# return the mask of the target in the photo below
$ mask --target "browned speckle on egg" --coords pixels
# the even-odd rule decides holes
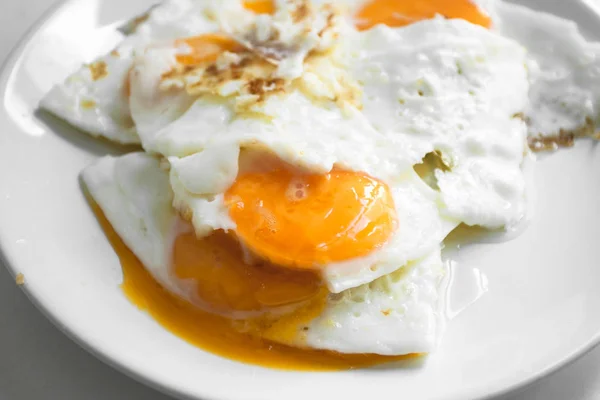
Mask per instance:
[[[319,37],[323,37],[325,33],[329,31],[334,29],[335,25],[335,21],[336,17],[339,12],[338,10],[335,10],[331,4],[325,4],[323,7],[328,13],[326,25],[318,34]]]
[[[90,69],[91,78],[95,81],[96,81],[105,77],[108,75],[107,65],[106,62],[100,60],[88,65],[89,71]]]
[[[285,80],[280,78],[273,78],[265,80],[261,78],[257,78],[248,82],[248,92],[253,95],[264,96],[267,92],[280,91],[284,90]]]
[[[574,134],[569,132],[565,132],[561,130],[558,134],[550,136],[528,137],[528,144],[531,150],[536,152],[543,151],[556,150],[562,147],[572,147],[574,144]]]
[[[126,34],[131,34],[136,32],[137,28],[149,19],[152,9],[156,6],[153,6],[150,10],[132,19],[119,29],[121,31]]]
[[[110,53],[111,56],[116,57],[120,57],[120,54],[117,49],[113,49]]]
[[[187,207],[183,208],[181,208],[178,210],[181,218],[186,221],[189,222],[192,220],[193,216],[193,212],[191,208]]]
[[[362,109],[362,89],[359,83],[347,74],[343,66],[340,66],[334,56],[332,51],[324,52],[319,52],[313,51],[306,57],[304,68],[307,73],[311,73],[315,76],[319,77],[320,81],[318,84],[308,81],[302,77],[298,79],[295,85],[303,94],[317,102],[321,102],[325,100],[332,101],[338,105],[344,112],[349,105],[359,110]],[[322,77],[321,72],[323,70],[329,71],[333,68],[336,73],[333,78],[329,75]],[[330,95],[323,94],[323,88],[329,89]]]
[[[387,309],[385,310],[381,310],[381,312],[384,316],[388,316],[391,312],[391,309]]]
[[[294,23],[298,23],[309,17],[312,13],[311,6],[308,2],[309,1],[303,0],[305,1],[300,1],[297,5],[295,9],[292,13],[292,18],[294,22]]]
[[[251,111],[252,106],[265,100],[267,96],[284,93],[291,82],[275,77],[276,66],[267,61],[256,53],[248,51],[239,53],[239,62],[227,64],[225,68],[219,68],[219,60],[191,66],[179,66],[163,75],[161,85],[162,90],[171,90],[175,88],[185,89],[188,94],[194,96],[209,95],[233,99],[236,112],[242,113]]]
[[[18,286],[23,286],[25,283],[25,278],[23,274],[22,273],[18,273],[16,276],[15,281]]]
[[[596,130],[595,124],[592,118],[586,116],[586,120],[584,124],[578,128],[573,130],[567,130],[561,129],[557,134],[546,136],[541,135],[528,137],[528,144],[530,149],[535,152],[548,151],[554,151],[562,148],[573,147],[576,138],[589,137],[600,141],[600,131]],[[527,121],[526,116],[524,121]]]
[[[80,101],[80,104],[83,109],[92,109],[96,107],[96,102],[92,100],[88,99],[84,99]]]
[[[336,34],[335,29],[336,16],[341,15],[341,11],[328,4],[324,5],[318,9],[312,5],[310,1],[306,0],[292,0],[289,15],[293,23],[301,28],[298,30],[299,34],[295,36],[293,40],[284,41],[280,40],[281,36],[280,28],[272,27],[265,41],[265,36],[256,24],[251,25],[250,29],[243,34],[244,45],[251,51],[256,53],[266,60],[276,65],[282,60],[298,53],[303,48],[303,43],[312,32],[319,14],[325,15],[326,21],[325,26],[318,32],[318,36],[322,38],[326,34],[330,32],[333,37]]]
[[[160,85],[162,91],[185,90],[190,96],[213,96],[224,101],[230,102],[236,113],[269,120],[272,118],[260,107],[270,96],[284,96],[296,89],[318,104],[332,102],[339,106],[345,114],[349,114],[352,108],[362,109],[362,88],[345,71],[343,66],[336,56],[335,46],[324,49],[314,49],[304,59],[304,74],[294,79],[282,78],[278,75],[279,60],[295,54],[300,50],[296,47],[300,42],[284,43],[279,40],[279,33],[277,29],[273,29],[267,40],[261,39],[256,26],[252,26],[243,36],[245,42],[243,50],[237,49],[233,53],[226,51],[220,54],[217,60],[212,59],[191,64],[179,64],[163,75]],[[292,16],[297,23],[304,24],[310,29],[318,11],[307,0],[295,0]],[[325,6],[321,11],[326,12],[327,24],[318,35],[325,35],[336,28],[336,18],[338,10],[331,6]],[[307,72],[310,79],[304,79]]]

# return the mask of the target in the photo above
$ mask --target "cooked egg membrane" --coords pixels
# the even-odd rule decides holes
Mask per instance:
[[[320,315],[308,324],[308,329],[302,325],[297,327],[298,334],[292,338],[276,336],[272,331],[267,331],[268,339],[296,346],[326,349],[350,353],[372,353],[392,355],[427,352],[433,349],[437,341],[441,318],[439,296],[443,288],[440,284],[445,274],[445,268],[440,259],[440,245],[432,247],[423,257],[408,264],[402,269],[372,282],[337,294],[330,294]],[[174,238],[182,231],[182,225],[170,204],[173,195],[170,188],[168,172],[161,168],[159,160],[144,153],[134,153],[119,157],[106,156],[84,170],[83,179],[90,193],[115,230],[158,282],[172,292],[187,296],[187,285],[175,278],[169,268]]]
[[[71,75],[62,83],[55,85],[41,101],[40,107],[52,113],[93,136],[103,137],[116,142],[126,144],[140,143],[129,111],[127,75],[132,66],[135,54],[156,41],[171,40],[178,38],[216,30],[218,25],[203,11],[210,11],[214,5],[213,0],[168,0],[153,8],[145,15],[129,23],[131,31],[128,35],[123,35],[123,40],[120,45],[108,54],[102,56],[83,66]]]

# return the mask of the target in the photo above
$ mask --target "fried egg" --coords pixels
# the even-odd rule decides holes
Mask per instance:
[[[288,42],[280,44],[258,39],[259,33],[242,36],[253,41],[248,46],[218,32],[153,45],[137,55],[129,77],[131,115],[145,151],[153,155],[154,170],[170,180],[164,190],[172,195],[172,210],[183,219],[184,233],[164,235],[163,253],[173,255],[160,272],[147,268],[160,283],[202,309],[230,318],[242,332],[293,346],[332,350],[348,353],[402,354],[431,351],[438,336],[440,283],[445,272],[439,255],[444,237],[461,222],[495,228],[517,223],[524,213],[524,185],[520,167],[525,149],[525,123],[515,116],[526,107],[528,86],[523,48],[483,28],[462,21],[437,18],[398,29],[380,26],[359,33],[342,18],[332,18],[331,31],[345,33],[344,39],[332,42],[291,35],[291,41],[299,40],[299,52],[284,50],[283,59],[265,60],[270,47],[294,49]],[[272,19],[257,17],[246,25],[252,30],[271,32],[278,21],[288,21],[280,15]],[[124,216],[116,220],[100,196],[96,200],[118,233],[131,224]],[[101,163],[87,171],[87,185],[94,185],[92,177],[105,167]],[[376,341],[363,335],[376,323],[390,328],[371,332]],[[136,255],[142,248],[124,238]],[[312,13],[328,13],[328,7],[315,8]],[[506,90],[506,80],[514,82],[512,90]],[[298,54],[305,58],[298,69]]]
[[[425,184],[411,168],[386,184],[362,173],[338,170],[325,174],[308,173],[278,160],[276,156],[246,147],[239,158],[239,147],[208,148],[210,149],[182,159],[171,158],[171,186],[174,192],[174,205],[193,225],[198,236],[203,237],[219,229],[233,231],[244,245],[258,257],[288,267],[319,270],[330,291],[336,293],[371,281],[397,269],[409,261],[417,259],[439,247],[442,240],[459,222],[442,216],[438,208],[439,194]],[[211,187],[211,183],[228,189],[220,193]],[[229,184],[224,184],[226,178],[230,178]]]
[[[439,300],[444,269],[440,256],[443,238],[460,223],[496,228],[518,223],[525,213],[525,187],[521,166],[526,148],[526,125],[517,115],[527,106],[528,84],[524,48],[484,28],[489,21],[478,19],[479,25],[438,17],[399,28],[358,26],[329,4],[277,1],[271,10],[258,1],[249,5],[232,1],[216,20],[222,30],[151,44],[136,54],[128,77],[129,111],[145,153],[104,159],[84,172],[85,183],[112,226],[162,286],[202,310],[225,318],[235,331],[296,347],[389,355],[432,351],[440,330]],[[130,177],[137,180],[132,192],[114,189]],[[155,255],[144,250],[150,236]],[[233,28],[232,17],[242,22]],[[387,328],[374,330],[373,323]],[[117,203],[129,205],[119,211]]]
[[[303,77],[290,81],[267,82],[276,69],[253,60],[253,55],[236,55],[236,61],[221,69],[219,61],[205,63],[181,75],[177,48],[150,49],[136,63],[131,76],[131,109],[145,149],[168,157],[172,164],[187,156],[200,159],[217,148],[259,146],[266,147],[284,161],[316,173],[328,172],[335,166],[365,173],[385,181],[392,181],[434,151],[440,154],[447,168],[436,172],[445,217],[472,225],[478,224],[492,229],[518,223],[524,213],[524,182],[520,168],[525,148],[525,124],[516,116],[526,108],[528,87],[524,48],[486,30],[458,20],[436,19],[397,29],[380,26],[362,33],[347,34],[348,41],[322,57],[316,56],[306,62]],[[336,94],[342,81],[352,93]],[[205,195],[219,195],[219,190],[205,188]],[[506,80],[513,82],[513,87],[506,88]],[[260,85],[256,93],[250,93],[256,84]],[[233,58],[233,53],[225,51],[226,57]],[[206,228],[198,225],[199,234]]]
[[[212,318],[199,335],[203,337],[257,338],[270,349],[275,342],[296,348],[393,355],[428,352],[434,348],[443,325],[440,311],[445,267],[440,255],[444,239],[458,224],[476,225],[489,229],[512,229],[527,216],[527,197],[523,166],[530,145],[535,151],[594,132],[597,118],[597,45],[586,42],[571,22],[495,0],[482,2],[433,0],[412,2],[352,0],[333,2],[322,0],[229,0],[222,2],[181,0],[157,7],[124,41],[126,56],[91,64],[52,91],[42,105],[81,128],[123,143],[140,143],[145,153],[103,158],[82,173],[88,190],[113,228],[160,286],[177,299],[175,308],[168,301],[157,315],[179,329],[194,323],[177,313],[177,321],[163,311],[188,307]],[[82,105],[95,108],[94,114],[82,112]]]
[[[142,16],[128,23],[129,34],[123,36],[123,40],[119,46],[109,53],[94,60],[69,76],[64,82],[56,85],[45,96],[40,103],[40,107],[52,113],[93,136],[102,137],[123,144],[140,143],[129,110],[127,77],[136,53],[155,41],[168,40],[215,30],[217,26],[214,21],[204,15],[201,11],[210,7],[210,1],[188,0],[169,0],[152,9]]]
[[[285,303],[316,297],[320,303],[314,316],[311,312],[306,318],[278,319],[266,327],[249,331],[266,339],[295,346],[334,350],[346,353],[368,353],[392,355],[432,351],[437,341],[441,318],[438,289],[444,273],[439,245],[401,270],[377,279],[369,284],[319,298],[317,285],[301,273],[278,275],[264,270],[264,266],[248,267],[243,281],[235,280],[235,264],[243,264],[243,259],[235,259],[235,253],[219,253],[219,240],[216,236],[201,241],[188,234],[189,228],[174,212],[170,204],[172,196],[168,174],[158,159],[143,153],[133,153],[119,157],[104,157],[84,170],[83,178],[90,193],[116,231],[159,283],[170,291],[214,312],[226,313],[235,308],[236,313],[226,314],[231,317],[256,317],[254,301],[277,315],[290,312]],[[223,293],[215,294],[202,286],[211,283],[211,275],[217,272],[224,276],[229,273]],[[212,244],[213,252],[205,256],[198,253],[207,243]],[[252,293],[252,281],[257,278],[254,274],[259,275],[261,288]],[[249,323],[231,323],[242,332],[247,332]],[[219,263],[219,270],[210,270],[215,263]],[[191,270],[185,263],[191,263],[196,270]],[[194,282],[197,286],[197,294],[192,290]],[[235,288],[246,296],[240,297]],[[185,249],[190,245],[197,250]],[[192,277],[199,277],[195,283]]]

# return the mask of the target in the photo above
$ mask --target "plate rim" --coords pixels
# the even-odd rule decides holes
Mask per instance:
[[[181,399],[200,400],[233,400],[229,398],[217,397],[212,393],[188,393],[170,384],[138,371],[128,365],[125,358],[112,353],[98,344],[94,344],[87,340],[77,331],[78,327],[60,314],[57,310],[53,310],[44,303],[27,284],[18,286],[39,312],[57,329],[75,343],[79,347],[103,363],[136,381],[169,396],[173,396]],[[520,393],[541,380],[549,378],[561,369],[569,366],[580,358],[600,345],[600,330],[588,342],[578,347],[562,358],[531,374],[523,379],[515,379],[511,385],[485,393],[476,393],[475,400],[497,399],[507,395],[512,395]],[[7,88],[8,81],[18,64],[18,61],[29,43],[43,26],[57,13],[63,9],[67,9],[71,4],[82,0],[58,0],[42,13],[26,30],[13,45],[0,66],[0,95],[4,96]],[[18,273],[15,263],[11,261],[9,254],[10,245],[5,244],[0,238],[0,264],[4,265],[11,277],[15,279]],[[598,14],[596,10],[591,9],[585,0],[576,0],[595,14]],[[6,112],[6,108],[3,103],[0,109],[0,113],[10,118]],[[245,399],[245,396],[237,399]],[[107,0],[96,0],[102,2]]]

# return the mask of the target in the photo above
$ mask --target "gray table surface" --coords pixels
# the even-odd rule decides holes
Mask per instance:
[[[138,383],[107,366],[90,355],[56,329],[28,300],[5,269],[0,265],[0,318],[2,322],[0,330],[0,399],[28,400],[37,399],[120,399],[169,400],[170,398]],[[513,395],[503,400],[585,400],[600,399],[600,347],[571,365],[535,384],[519,394]],[[26,30],[54,2],[49,0],[3,1],[0,17],[0,62],[4,59]]]

